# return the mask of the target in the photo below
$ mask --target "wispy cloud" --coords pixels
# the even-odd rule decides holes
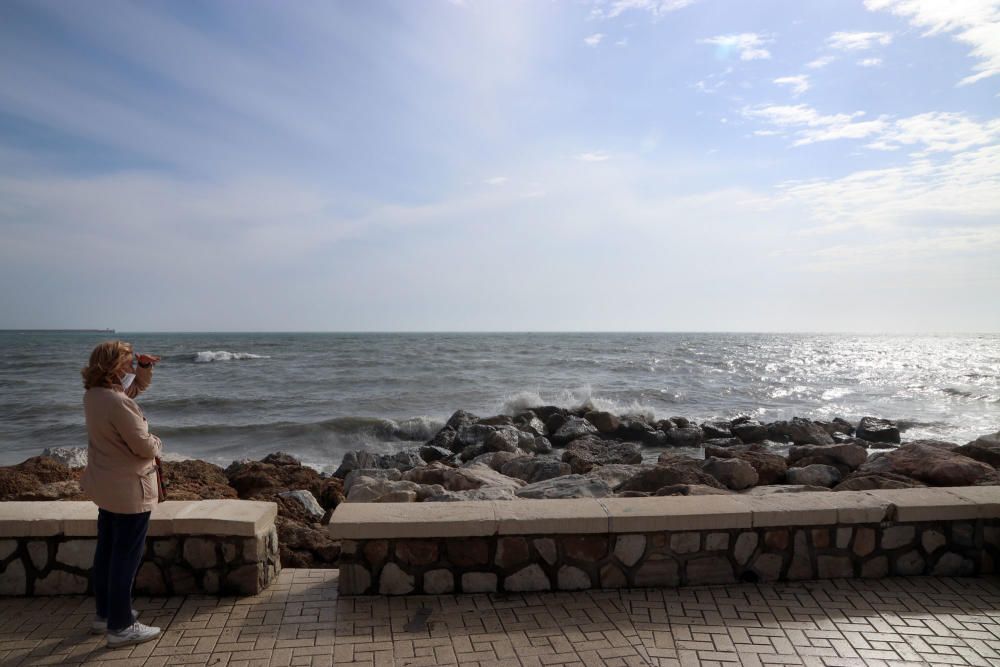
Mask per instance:
[[[504,184],[508,182],[509,178],[505,176],[495,176],[485,179],[483,182],[484,184],[494,186],[499,186]]]
[[[870,49],[877,45],[889,45],[892,41],[892,35],[884,32],[853,32],[843,31],[834,33],[828,37],[827,44],[832,48],[845,51],[857,51]]]
[[[809,77],[806,75],[795,75],[776,78],[772,82],[778,85],[790,87],[794,96],[798,96],[810,89]]]
[[[584,38],[583,40],[586,45],[591,47],[595,47],[600,44],[604,37],[604,33],[594,33]]]
[[[857,61],[857,65],[864,67],[878,67],[882,65],[883,61],[881,58],[867,58]]]
[[[601,2],[599,6],[594,8],[592,15],[596,18],[614,18],[630,11],[640,11],[648,13],[655,18],[659,18],[669,13],[695,4],[699,0],[611,0],[607,2]]]
[[[843,139],[855,139],[864,138],[880,132],[885,128],[885,119],[866,121],[856,120],[864,115],[864,111],[825,115],[806,105],[764,105],[744,108],[741,113],[746,117],[761,120],[773,126],[785,129],[791,133],[794,139],[792,146],[802,146],[815,143]]]
[[[979,122],[962,113],[944,112],[931,112],[900,119],[894,122],[877,140],[870,143],[867,147],[883,150],[893,150],[904,147],[917,146],[928,152],[957,152],[1000,141],[1000,119],[983,122]]]
[[[611,155],[604,151],[592,151],[578,154],[574,156],[574,159],[585,162],[602,162],[610,159]]]
[[[734,51],[738,53],[741,60],[747,61],[761,59],[768,59],[772,56],[764,46],[773,43],[773,39],[762,36],[756,33],[741,33],[737,34],[720,35],[699,40],[698,43],[717,46],[717,54],[722,58],[726,58]]]
[[[836,56],[826,55],[817,58],[805,64],[805,67],[812,69],[820,69],[825,67],[837,60]]]
[[[971,55],[979,61],[973,68],[976,73],[960,80],[959,85],[965,85],[1000,74],[1000,3],[995,0],[969,0],[952,2],[939,0],[865,0],[865,7],[872,11],[887,10],[896,15],[907,18],[912,25],[925,29],[924,37],[947,33],[952,34],[955,39],[971,47]]]

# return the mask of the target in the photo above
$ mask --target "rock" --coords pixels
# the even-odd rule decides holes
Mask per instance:
[[[504,487],[516,490],[525,484],[522,480],[506,476],[486,466],[481,464],[460,468],[451,468],[439,462],[435,462],[421,468],[416,468],[403,474],[403,479],[423,484],[439,484],[447,490],[458,491],[480,488],[486,486]]]
[[[650,464],[609,464],[592,468],[585,476],[600,479],[608,483],[611,488],[615,488],[621,484],[626,480],[634,476],[642,469],[652,467]]]
[[[46,484],[71,480],[76,478],[67,465],[49,456],[36,456],[28,459],[23,462],[11,467],[19,472],[35,479],[41,484]]]
[[[442,489],[440,493],[426,497],[423,502],[451,502],[477,500],[500,501],[515,500],[514,492],[510,488],[504,487],[484,487],[484,488],[461,491],[447,491]]]
[[[1000,431],[994,434],[982,436],[971,442],[954,450],[958,453],[973,459],[990,465],[996,468],[1000,468]]]
[[[564,462],[568,463],[574,473],[581,474],[588,472],[595,466],[613,464],[641,464],[642,458],[639,445],[633,443],[601,440],[593,437],[582,437],[574,440],[567,445],[562,457]]]
[[[702,470],[699,461],[690,458],[662,454],[657,465],[641,469],[638,473],[615,488],[615,492],[632,491],[655,492],[663,487],[679,484],[705,485],[717,488],[724,488],[716,478]]]
[[[92,568],[94,561],[94,556],[97,543],[96,539],[76,539],[62,542],[58,545],[56,557],[56,561],[64,565],[88,571]]]
[[[57,447],[53,448],[45,448],[42,455],[53,459],[66,466],[71,469],[86,467],[87,461],[88,451],[86,447]]]
[[[301,466],[300,460],[289,454],[282,452],[275,452],[265,456],[261,461],[263,463],[279,466]]]
[[[926,487],[924,483],[906,476],[888,472],[879,473],[873,472],[862,472],[858,471],[847,476],[832,490],[837,491],[857,491],[877,489],[892,489]]]
[[[620,420],[620,425],[616,433],[616,438],[640,443],[650,446],[664,446],[669,443],[665,432],[654,427],[643,415],[627,415]]]
[[[562,426],[568,418],[568,415],[561,412],[557,413],[554,413],[546,417],[539,416],[544,420],[544,424],[549,435],[550,436]]]
[[[417,450],[407,450],[379,456],[379,464],[377,467],[385,469],[394,468],[403,472],[407,471],[425,464],[425,461],[422,459]]]
[[[768,425],[769,438],[781,441],[790,441],[798,445],[806,444],[819,445],[830,445],[834,444],[832,437],[818,424],[806,419],[796,417],[789,421],[779,421]]]
[[[833,466],[845,474],[856,469],[866,462],[869,454],[865,448],[855,444],[833,444],[826,446],[797,446],[790,448],[788,458],[790,467],[802,467],[814,464],[821,464]]]
[[[588,421],[582,418],[576,417],[570,417],[556,430],[551,434],[550,439],[553,443],[559,446],[564,446],[574,440],[587,435],[595,435],[599,432],[596,427]]]
[[[379,584],[379,594],[384,595],[404,595],[413,591],[415,583],[413,576],[406,573],[394,563],[390,562],[384,566],[381,572]]]
[[[453,448],[457,447],[461,450],[472,446],[484,446],[487,436],[495,431],[495,427],[479,424],[477,423],[464,425],[457,429]]]
[[[528,451],[532,451],[537,454],[547,454],[553,452],[553,447],[550,441],[545,436],[536,436],[532,447],[525,450]]]
[[[728,438],[714,438],[703,441],[702,446],[707,447],[721,448],[738,447],[743,446],[744,442],[738,438],[734,437],[730,437]]]
[[[345,454],[339,467],[333,474],[335,477],[342,478],[346,477],[349,472],[356,469],[361,469],[380,468],[378,456],[365,450],[358,450],[354,451],[350,451]],[[231,474],[232,465],[226,470],[227,476]]]
[[[11,499],[21,501],[45,501],[68,500],[83,500],[87,499],[82,491],[79,483],[75,480],[68,480],[64,481],[54,482],[40,485]]]
[[[343,482],[343,489],[345,493],[349,494],[355,483],[361,478],[378,479],[389,481],[399,481],[402,477],[402,473],[396,469],[384,469],[376,468],[374,469],[356,469],[351,471],[345,478]]]
[[[782,484],[780,485],[769,485],[759,486],[746,490],[745,495],[760,496],[778,494],[822,491],[829,491],[829,488],[821,486],[813,486],[797,484]]]
[[[758,474],[758,484],[764,485],[780,483],[784,481],[787,468],[787,464],[785,458],[768,450],[767,446],[756,443],[749,445],[721,448],[710,446],[705,447],[705,457],[732,458],[743,460],[750,464]]]
[[[499,472],[506,463],[516,459],[525,457],[525,452],[518,449],[510,452],[500,451],[488,452],[477,456],[463,465],[463,467],[468,467],[476,465],[484,465]]]
[[[616,416],[609,412],[603,411],[592,411],[584,414],[585,419],[595,426],[598,431],[603,434],[611,434],[617,431],[621,424],[620,420]]]
[[[826,432],[833,436],[839,433],[843,435],[852,436],[855,434],[855,428],[848,421],[838,417],[830,421],[816,421],[815,423],[822,427]]]
[[[479,417],[472,413],[464,410],[457,410],[448,420],[446,423],[446,428],[456,431],[462,426],[463,426],[475,423],[479,421]]]
[[[933,486],[962,486],[984,484],[1000,484],[1000,473],[991,466],[958,453],[937,447],[913,443],[908,443],[888,452],[875,456],[859,468],[859,472],[872,473],[893,473],[919,480]]]
[[[513,452],[519,450],[520,432],[513,428],[500,428],[487,435],[483,443],[488,451],[497,452]],[[535,439],[531,437],[532,443]]]
[[[677,447],[696,447],[700,445],[703,439],[703,432],[701,428],[688,426],[684,427],[678,427],[664,433],[667,444]]]
[[[520,592],[545,591],[550,589],[550,583],[548,577],[538,564],[531,564],[524,568],[505,578],[504,583],[504,587],[507,592]]]
[[[325,512],[311,492],[302,489],[279,493],[279,497],[289,498],[302,505],[303,511],[318,522],[324,516]]]
[[[419,449],[419,456],[427,463],[440,460],[446,460],[451,458],[453,453],[450,449],[435,445],[428,444]]]
[[[715,421],[713,422],[703,422],[700,426],[703,432],[705,439],[727,439],[734,436],[730,429],[730,423],[725,421]]]
[[[445,490],[442,486],[433,484],[429,485],[420,484],[406,480],[397,481],[361,476],[353,480],[347,495],[346,502],[409,502],[440,494]]]
[[[691,426],[691,422],[687,418],[680,416],[674,416],[669,419],[675,426],[677,428],[687,428]]]
[[[192,459],[184,461],[173,462],[163,461],[162,467],[164,486],[169,500],[193,500],[238,498],[237,491],[230,485],[224,470],[220,467],[203,461]]]
[[[758,480],[758,474],[749,463],[740,459],[711,457],[702,464],[703,471],[716,478],[726,487],[734,490],[738,490],[754,486]]]
[[[744,443],[756,443],[766,440],[768,433],[767,427],[756,420],[748,418],[740,418],[734,420],[730,427],[730,431]]]
[[[519,457],[504,463],[500,469],[502,474],[522,480],[528,483],[532,483],[570,474],[572,470],[569,464],[555,459],[527,457]]]
[[[732,491],[720,488],[697,484],[675,484],[660,488],[653,495],[657,496],[720,495],[731,495]]]
[[[277,535],[281,551],[281,565],[287,567],[335,567],[340,554],[340,543],[332,538],[325,527],[313,527],[293,522],[279,515],[276,520]]]
[[[894,421],[872,417],[863,417],[856,429],[855,434],[858,438],[872,442],[900,443],[900,433],[898,427]]]
[[[450,427],[445,427],[436,433],[431,440],[426,443],[425,447],[433,447],[448,450],[453,453],[458,453],[463,448],[456,444],[456,440],[457,434],[456,430]],[[425,458],[429,463],[429,460]]]
[[[529,413],[530,416],[526,416],[520,423],[519,428],[523,431],[532,434],[532,435],[544,437],[548,435],[548,430],[546,427],[544,422],[532,413]]]
[[[529,484],[519,489],[515,493],[518,498],[537,499],[570,498],[598,498],[612,496],[612,487],[605,481],[601,479],[577,474],[572,474],[553,478]]]
[[[21,497],[24,497],[35,492],[42,486],[38,480],[26,474],[19,472],[15,467],[2,467],[0,470],[0,501],[16,500]]]
[[[497,415],[490,417],[478,419],[479,424],[491,426],[514,426],[514,419],[508,415]]]
[[[470,445],[461,450],[458,457],[459,461],[465,463],[471,461],[485,453],[487,453],[484,445]]]
[[[802,467],[792,467],[787,470],[786,477],[788,483],[795,485],[815,486],[831,488],[840,482],[842,478],[841,472],[833,466],[821,464],[813,464]]]

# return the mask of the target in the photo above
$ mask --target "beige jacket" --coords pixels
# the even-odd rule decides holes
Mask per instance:
[[[160,455],[161,445],[159,438],[149,432],[146,420],[134,398],[150,385],[153,369],[140,367],[135,370],[136,377],[126,393],[119,388],[94,387],[85,392],[83,401],[88,435],[88,463],[81,479],[82,488],[100,508],[116,513],[133,514],[151,511],[157,503],[158,497],[154,458]]]

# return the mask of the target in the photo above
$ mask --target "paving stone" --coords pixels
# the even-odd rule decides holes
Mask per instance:
[[[557,582],[559,590],[583,590],[591,588],[591,580],[589,575],[582,570],[576,567],[568,565],[564,565],[557,571]]]
[[[817,573],[819,578],[823,579],[852,577],[854,574],[853,564],[850,558],[846,556],[839,556],[821,555],[817,557]]]
[[[623,565],[630,567],[634,565],[642,556],[645,550],[646,544],[646,536],[639,534],[616,535],[615,542],[614,554]]]
[[[889,562],[888,557],[884,555],[880,555],[867,561],[862,564],[861,576],[865,578],[880,578],[888,576],[889,568]]]
[[[379,593],[383,595],[404,595],[413,591],[415,586],[415,580],[414,576],[407,573],[394,563],[389,562],[382,569],[379,578]]]
[[[497,591],[497,575],[493,573],[479,572],[463,573],[461,580],[463,593],[493,593]]]
[[[437,595],[454,592],[454,576],[450,570],[444,569],[439,569],[426,572],[423,576],[423,592],[429,595]]]
[[[548,577],[538,564],[532,564],[504,578],[504,589],[509,592],[545,591],[551,589],[551,584]]]
[[[697,558],[686,562],[686,576],[689,584],[694,585],[729,583],[736,580],[732,566],[727,558],[719,556]]]

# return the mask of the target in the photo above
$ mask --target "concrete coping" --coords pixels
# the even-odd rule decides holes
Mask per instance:
[[[274,523],[277,513],[277,504],[269,502],[225,499],[196,501],[166,501],[156,506],[151,516],[149,536],[164,536],[177,534],[252,537],[269,529]],[[87,501],[28,501],[24,502],[0,502],[0,537],[44,537],[60,535],[76,537],[94,537],[97,533],[98,508],[94,503]]]
[[[459,537],[506,535],[624,533],[699,530],[718,530],[805,525],[822,525],[1000,518],[1000,486],[990,486],[776,494],[767,496],[727,495],[626,498],[490,501],[468,501],[449,503],[343,503],[334,511],[329,527],[333,538],[351,540]]]

